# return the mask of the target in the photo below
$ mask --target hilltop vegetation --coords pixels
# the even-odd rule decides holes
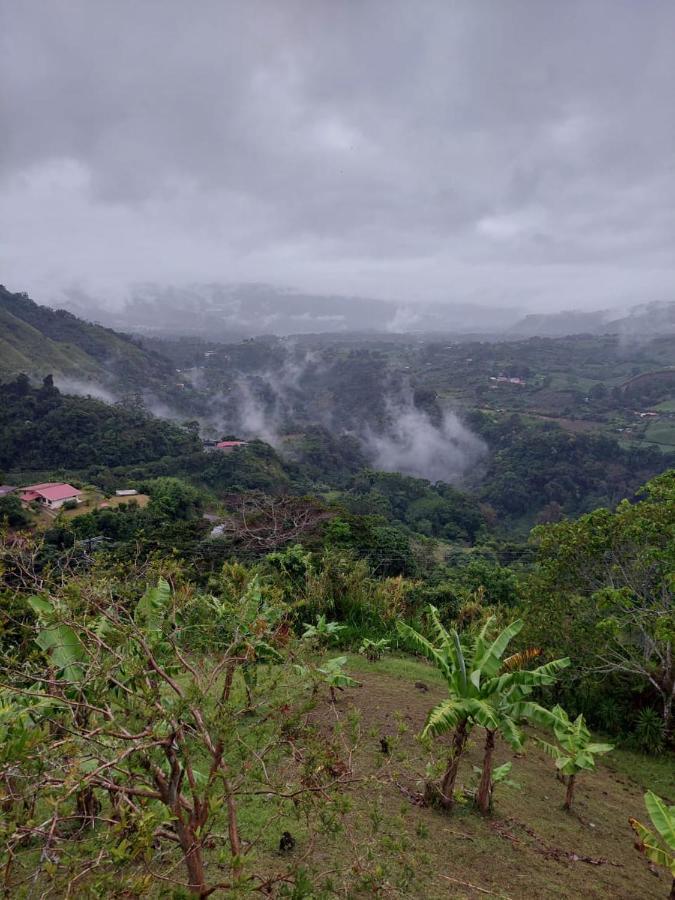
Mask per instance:
[[[390,896],[513,896],[666,897],[668,873],[655,878],[632,847],[628,817],[643,818],[640,795],[647,786],[672,803],[672,714],[662,700],[673,686],[667,661],[672,653],[675,471],[648,484],[643,501],[538,530],[536,557],[530,565],[506,569],[483,560],[442,566],[428,558],[408,574],[385,574],[348,541],[359,520],[318,514],[283,547],[241,555],[242,544],[211,541],[211,555],[194,553],[204,498],[174,478],[148,483],[150,506],[101,511],[95,527],[123,526],[94,558],[84,545],[11,533],[3,539],[1,749],[5,890],[22,897],[28,883],[59,897],[76,886],[85,893],[162,895],[166,888],[202,896],[265,892],[277,897]],[[277,505],[261,531],[259,506],[239,522],[242,537],[271,535],[281,520],[298,523],[302,506]],[[86,533],[88,516],[60,522],[61,535]],[[544,748],[564,761],[565,788]],[[612,740],[594,740],[579,713]],[[432,669],[409,655],[416,647],[436,663]],[[450,762],[454,788],[443,787]],[[451,742],[436,735],[455,730]],[[591,757],[608,752],[606,764]],[[608,677],[607,660],[618,662]]]
[[[574,434],[557,427],[554,423],[533,424],[516,415],[506,418],[479,412],[470,416],[469,421],[485,439],[492,451],[477,493],[501,515],[513,521],[525,516],[527,523],[554,521],[566,515],[576,515],[599,506],[614,505],[625,496],[631,496],[646,479],[662,470],[672,456],[666,457],[655,447],[637,445],[621,446],[616,440],[601,432]]]

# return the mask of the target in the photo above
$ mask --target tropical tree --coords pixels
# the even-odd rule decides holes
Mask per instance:
[[[566,658],[555,660],[531,670],[523,669],[524,665],[540,653],[536,648],[512,655],[504,660],[499,674],[485,683],[484,688],[493,716],[493,727],[484,726],[486,730],[482,772],[476,797],[477,804],[482,814],[487,814],[492,808],[492,794],[495,778],[493,771],[493,758],[496,735],[501,735],[514,750],[520,750],[526,737],[518,724],[524,720],[538,725],[551,727],[555,721],[552,712],[538,703],[527,698],[535,688],[553,684],[559,671],[570,664],[570,660]]]
[[[452,748],[440,786],[440,803],[446,808],[452,808],[455,781],[470,731],[477,724],[486,729],[483,769],[477,797],[479,806],[486,813],[489,809],[492,787],[493,757],[496,734],[502,734],[513,747],[522,746],[523,736],[518,724],[526,719],[541,723],[550,722],[550,714],[541,706],[525,698],[535,687],[553,683],[556,672],[569,664],[569,659],[556,660],[533,670],[512,670],[516,665],[516,657],[502,659],[507,646],[523,627],[523,621],[516,620],[492,638],[495,618],[490,618],[475,636],[460,637],[456,630],[449,632],[443,626],[436,608],[430,605],[429,614],[436,641],[436,645],[405,623],[399,623],[399,632],[419,651],[438,667],[445,679],[449,696],[429,712],[422,736],[434,736],[453,731]],[[523,665],[528,657],[525,653],[520,661]]]
[[[625,500],[614,509],[597,509],[575,520],[537,528],[534,533],[538,541],[538,561],[530,586],[527,615],[528,633],[532,640],[556,653],[573,650],[586,683],[602,682],[605,691],[627,686],[633,695],[636,689],[649,691],[660,710],[666,740],[672,735],[675,696],[675,526],[675,468],[649,481],[644,488],[645,498],[636,504]]]
[[[669,870],[673,879],[670,894],[670,900],[675,900],[675,806],[668,807],[661,798],[649,790],[644,796],[644,802],[654,827],[658,833],[657,837],[650,830],[634,818],[629,818],[629,822],[637,836],[636,848],[641,852],[652,862]]]
[[[579,715],[573,722],[562,707],[557,704],[551,712],[554,718],[553,729],[559,747],[538,739],[538,743],[549,755],[555,759],[558,772],[568,780],[564,808],[569,811],[572,807],[577,776],[581,771],[594,771],[596,764],[595,756],[611,752],[613,745],[593,742],[591,733],[586,725],[583,715]]]

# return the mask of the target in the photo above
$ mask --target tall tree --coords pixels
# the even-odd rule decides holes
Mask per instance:
[[[649,689],[658,700],[666,732],[672,730],[675,695],[675,660],[673,656],[675,630],[675,470],[670,470],[645,485],[646,498],[637,503],[621,502],[615,511],[599,509],[578,519],[540,527],[535,533],[539,543],[539,556],[527,617],[532,638],[555,652],[573,647],[588,676],[612,677]]]

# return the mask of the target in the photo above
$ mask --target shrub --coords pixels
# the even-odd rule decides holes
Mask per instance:
[[[633,734],[634,742],[640,751],[649,754],[657,754],[663,751],[665,734],[663,720],[657,711],[650,707],[645,707],[638,714]]]

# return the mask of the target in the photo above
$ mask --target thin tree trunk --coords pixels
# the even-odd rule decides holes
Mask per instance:
[[[228,832],[231,849],[233,857],[239,857],[241,854],[241,845],[239,837],[236,804],[234,796],[229,780],[226,777],[225,782],[225,787],[227,794],[226,799],[228,819]]]
[[[248,710],[253,710],[254,705],[253,688],[253,681],[255,673],[250,674],[245,664],[242,669],[248,706]]]
[[[495,731],[488,729],[486,732],[486,736],[483,761],[483,768],[477,794],[477,804],[482,814],[486,815],[490,812],[492,791],[492,781],[493,759],[495,744]]]
[[[572,805],[574,797],[575,784],[576,774],[571,774],[568,778],[566,795],[564,805],[565,810],[571,810]]]
[[[667,690],[664,696],[664,709],[663,713],[664,725],[664,732],[667,738],[669,737],[672,729],[672,710],[675,693],[675,683],[673,683],[669,690]]]
[[[188,875],[190,892],[200,897],[206,896],[207,890],[201,847],[195,835],[194,828],[179,818],[175,825],[176,831],[184,857]]]
[[[461,720],[457,726],[453,738],[452,752],[448,760],[448,765],[444,776],[441,783],[441,802],[444,808],[451,809],[454,803],[454,787],[458,772],[460,760],[465,748],[468,736],[466,720]]]
[[[101,808],[100,803],[97,798],[93,787],[89,785],[85,788],[77,793],[76,798],[76,810],[77,814],[82,821],[83,826],[93,828]]]
[[[159,768],[155,766],[154,781],[165,805],[173,813],[175,820],[174,826],[183,855],[188,874],[190,892],[200,897],[205,897],[208,893],[204,868],[201,842],[197,839],[197,830],[200,826],[199,817],[200,810],[194,797],[193,810],[188,815],[181,804],[181,790],[185,771],[180,762],[174,744],[177,736],[174,732],[165,743],[164,751],[171,768],[170,774],[167,778]]]
[[[226,670],[222,698],[222,702],[225,703],[229,700],[236,666],[236,662],[233,660],[228,663]]]
[[[674,877],[672,882],[669,900],[675,900],[675,877]]]

